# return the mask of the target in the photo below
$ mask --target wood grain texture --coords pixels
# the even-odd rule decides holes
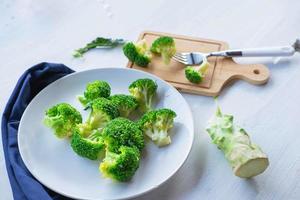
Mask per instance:
[[[186,79],[184,70],[185,66],[179,62],[172,60],[167,66],[162,60],[160,56],[154,55],[148,67],[140,67],[129,61],[127,67],[144,71],[155,75],[170,83],[180,91],[185,92],[209,96],[216,96],[220,94],[221,90],[225,87],[228,82],[238,80],[240,79],[256,85],[263,84],[267,82],[269,78],[269,71],[266,66],[261,64],[243,65],[235,63],[231,58],[213,57],[208,58],[210,66],[202,82],[198,84],[191,83]],[[229,48],[228,44],[226,42],[208,39],[165,33],[150,31],[143,31],[137,40],[144,40],[149,48],[154,40],[161,36],[169,36],[174,38],[177,52],[201,52],[206,53],[225,50]]]

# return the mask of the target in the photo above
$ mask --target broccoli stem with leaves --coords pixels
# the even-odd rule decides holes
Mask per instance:
[[[121,39],[113,39],[109,38],[97,37],[96,39],[88,43],[85,47],[81,48],[78,49],[74,51],[73,56],[76,58],[82,57],[84,53],[85,53],[90,50],[96,48],[112,48],[116,47],[125,43],[125,40]]]
[[[250,139],[248,135],[245,130],[233,123],[233,116],[231,115],[222,114],[219,107],[213,118],[209,123],[208,129],[206,129],[212,140],[223,153],[233,169],[235,175],[244,178],[249,178],[257,175],[261,173],[268,167],[269,163],[267,155],[255,144],[251,143]]]

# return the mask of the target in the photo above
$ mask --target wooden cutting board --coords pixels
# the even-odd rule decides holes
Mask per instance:
[[[163,63],[161,57],[154,55],[151,61],[147,68],[140,67],[130,62],[128,63],[127,67],[144,71],[155,75],[170,83],[180,91],[209,96],[217,96],[228,82],[235,80],[241,79],[253,84],[259,85],[267,82],[269,78],[269,71],[267,67],[261,64],[242,65],[234,62],[231,58],[211,57],[208,59],[210,66],[204,80],[198,84],[191,83],[185,78],[184,65],[173,60],[167,65]],[[156,32],[146,31],[141,33],[138,40],[144,39],[149,47],[155,39],[161,36],[172,36],[175,40],[177,52],[190,52],[194,51],[205,52],[209,52],[225,50],[229,48],[228,44],[225,42],[214,40],[183,36]]]

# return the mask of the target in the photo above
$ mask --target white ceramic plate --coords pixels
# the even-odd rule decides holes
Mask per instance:
[[[46,186],[55,191],[69,197],[80,199],[124,199],[137,196],[147,192],[159,186],[171,177],[182,165],[188,156],[193,142],[193,121],[189,106],[179,92],[170,85],[157,77],[150,74],[135,70],[119,68],[103,68],[75,73],[60,79],[51,84],[41,91],[31,102],[26,109],[22,117],[19,128],[18,139],[19,148],[23,161],[33,176]],[[58,103],[63,102],[69,103],[78,109],[83,115],[83,119],[86,119],[87,113],[82,107],[76,99],[77,94],[82,94],[87,83],[96,80],[106,80],[111,86],[112,90],[112,94],[121,93],[128,94],[128,87],[131,82],[139,78],[144,78],[148,77],[156,81],[158,85],[158,91],[156,108],[160,108],[164,107],[173,109],[177,114],[172,132],[172,144],[163,148],[158,148],[150,142],[147,143],[138,171],[130,182],[122,183],[103,178],[100,172],[98,171],[99,161],[91,161],[78,156],[72,151],[68,140],[61,140],[55,137],[50,129],[44,126],[43,121],[44,114],[46,109]]]

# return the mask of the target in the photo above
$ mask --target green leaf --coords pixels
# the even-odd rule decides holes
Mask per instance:
[[[96,39],[87,44],[86,45],[85,47],[77,49],[73,52],[73,57],[78,58],[83,56],[83,54],[92,49],[97,48],[114,48],[125,43],[125,40],[121,39],[113,39],[109,38],[97,37]]]

